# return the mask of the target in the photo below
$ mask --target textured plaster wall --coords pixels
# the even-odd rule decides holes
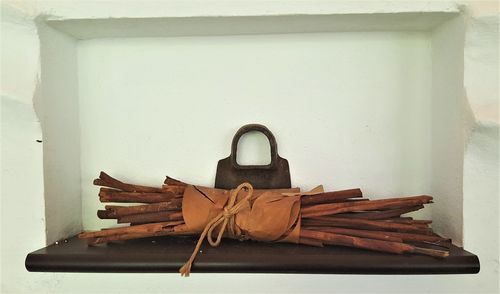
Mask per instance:
[[[1,172],[1,293],[92,293],[117,292],[126,293],[163,292],[278,292],[331,293],[333,288],[339,292],[378,293],[498,293],[498,114],[493,110],[498,108],[498,7],[495,2],[467,2],[472,17],[468,22],[464,55],[465,77],[464,84],[472,115],[473,131],[469,133],[469,142],[465,151],[463,184],[464,194],[464,245],[480,256],[482,268],[480,275],[456,276],[385,276],[299,275],[278,275],[200,274],[181,280],[178,275],[100,274],[28,273],[24,268],[24,255],[45,245],[45,219],[44,214],[42,144],[35,141],[42,136],[39,122],[33,107],[38,69],[38,38],[32,18],[39,13],[52,13],[71,16],[145,15],[169,13],[168,5],[151,2],[141,5],[133,2],[119,3],[96,1],[47,1],[36,2],[2,1],[1,47],[1,61]],[[257,1],[243,1],[240,10],[274,11],[285,6],[290,10],[317,10],[328,5],[327,1],[303,2],[297,3],[272,1],[267,4]],[[221,5],[180,4],[179,12],[190,14],[196,8],[215,13]],[[361,2],[355,9],[387,10],[389,6],[386,1]],[[345,2],[336,5],[338,9],[353,9]],[[411,1],[418,4],[424,11],[428,3],[424,1]],[[448,1],[442,7],[454,8]],[[23,214],[18,213],[18,207],[23,207]]]
[[[16,8],[2,4],[1,19],[1,109],[0,113],[1,131],[1,163],[0,232],[1,292],[17,293],[30,291],[32,284],[20,285],[28,279],[23,266],[26,251],[33,250],[46,242],[45,231],[45,212],[43,175],[43,145],[36,140],[42,140],[41,124],[35,112],[33,103],[37,82],[37,74],[39,70],[39,43],[35,25],[31,18],[32,11],[30,6],[20,6]]]
[[[464,161],[463,191],[464,195],[463,211],[464,225],[464,246],[479,255],[481,262],[481,278],[485,280],[496,280],[496,284],[486,282],[480,289],[493,293],[498,293],[499,289],[498,279],[499,274],[499,193],[500,180],[499,173],[499,155],[500,151],[499,140],[500,131],[499,126],[499,82],[499,6],[498,2],[476,1],[470,3],[469,11],[471,18],[466,31],[464,59],[464,87],[471,111],[474,118],[469,124],[468,143],[465,150]]]

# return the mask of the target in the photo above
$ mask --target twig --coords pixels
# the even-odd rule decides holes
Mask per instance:
[[[315,205],[301,209],[303,219],[304,218],[338,214],[348,212],[358,211],[379,210],[400,208],[417,206],[428,203],[433,199],[429,196],[414,196],[416,197],[398,198],[358,202],[323,204]]]
[[[121,190],[128,192],[151,192],[155,193],[162,192],[162,189],[160,188],[146,186],[127,184],[120,181],[116,179],[101,171],[100,174],[99,179],[94,180],[94,185],[104,186]]]
[[[151,193],[153,192],[124,192],[112,189],[101,188],[99,193],[100,201],[103,202],[113,202],[136,203],[150,203],[167,202],[179,196],[173,193],[169,192]]]
[[[319,194],[302,196],[301,199],[301,205],[308,205],[324,203],[329,203],[335,200],[342,200],[352,198],[357,198],[363,196],[362,191],[358,188],[352,189],[339,191],[327,192]]]
[[[165,212],[159,212],[145,213],[132,215],[128,215],[118,218],[117,221],[119,223],[142,223],[161,222],[168,221],[183,220],[182,212],[176,212],[171,213]]]

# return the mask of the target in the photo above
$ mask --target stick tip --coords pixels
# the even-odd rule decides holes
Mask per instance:
[[[424,198],[428,201],[432,201],[433,199],[433,197],[429,195],[422,195],[420,196]]]
[[[449,256],[449,251],[447,251],[432,249],[418,247],[414,247],[414,252],[422,254],[440,258],[444,258]]]

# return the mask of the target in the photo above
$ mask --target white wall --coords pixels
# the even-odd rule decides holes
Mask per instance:
[[[159,186],[166,173],[189,182],[213,186],[217,161],[229,154],[232,137],[238,128],[246,123],[259,122],[269,127],[277,137],[280,154],[290,161],[293,185],[311,188],[321,182],[327,190],[361,187],[366,195],[374,198],[429,193],[430,179],[431,75],[429,34],[424,33],[334,33],[162,38],[99,39],[80,41],[78,58],[81,135],[82,191],[84,227],[89,230],[112,225],[113,221],[105,222],[95,217],[95,211],[103,207],[96,196],[98,189],[90,183],[102,169],[127,180]]]
[[[464,134],[466,102],[463,87],[464,17],[457,17],[436,28],[432,33],[432,105],[431,109],[432,131],[432,195],[439,197],[433,207],[433,217],[441,220],[433,223],[433,228],[439,233],[450,237],[459,245],[462,240],[462,229],[463,217],[461,213],[463,209],[462,179],[463,175]]]
[[[40,40],[40,55],[41,63],[39,92],[34,102],[35,108],[40,119],[43,132],[44,166],[45,210],[47,229],[47,240],[49,244],[63,237],[74,235],[81,231],[82,225],[81,219],[73,216],[81,214],[80,179],[80,130],[78,104],[76,41],[39,21],[38,26],[38,32]]]
[[[481,272],[480,279],[485,281],[482,288],[485,292],[498,293],[499,289],[498,281],[499,247],[499,191],[500,187],[499,166],[499,155],[500,151],[499,140],[499,109],[499,44],[498,40],[499,32],[499,3],[495,1],[477,1],[470,4],[468,12],[472,17],[466,31],[464,58],[464,81],[465,91],[475,120],[468,136],[468,144],[465,151],[464,160],[463,190],[464,196],[464,246],[477,254],[481,261]],[[497,280],[495,284],[486,282],[490,280]],[[478,240],[488,240],[482,243]]]
[[[481,267],[481,273],[479,277],[483,282],[482,288],[485,292],[498,293],[498,268],[499,246],[498,232],[500,231],[498,210],[499,204],[499,170],[498,166],[499,158],[499,126],[492,123],[479,123],[475,127],[466,150],[464,164],[464,246],[470,251],[475,253],[480,257]],[[496,284],[488,283],[492,280],[497,280]]]
[[[498,185],[498,165],[494,164],[498,148],[498,122],[491,128],[485,124],[477,125],[477,135],[471,136],[470,148],[466,150],[464,172],[464,240],[466,247],[479,254],[482,264],[481,273],[477,275],[457,276],[353,276],[331,275],[283,275],[197,274],[188,279],[181,279],[175,274],[90,274],[28,273],[24,268],[24,258],[27,253],[43,246],[44,242],[42,156],[40,144],[35,142],[41,134],[32,105],[29,90],[24,94],[6,92],[4,72],[16,73],[21,67],[9,65],[5,60],[19,60],[15,64],[27,62],[26,72],[19,75],[21,79],[11,79],[11,89],[34,89],[34,83],[28,81],[36,79],[33,60],[37,60],[37,37],[30,29],[24,33],[19,31],[20,19],[5,21],[5,0],[2,15],[2,94],[11,98],[2,98],[2,139],[1,256],[1,293],[93,293],[116,292],[127,293],[150,292],[198,292],[202,291],[242,293],[247,292],[304,292],[331,293],[333,289],[340,292],[372,293],[376,292],[395,293],[498,293],[498,247],[484,240],[498,240],[498,222],[493,219],[498,216],[498,190],[493,189]],[[58,2],[44,1],[38,3],[39,12],[53,12],[57,14],[71,16],[108,15],[111,6],[115,11],[142,14],[144,9],[129,9],[136,4],[101,5],[96,2],[79,3],[83,8],[71,1]],[[472,67],[479,62],[493,64],[494,60],[475,55],[475,50],[465,46],[466,66],[465,76],[479,76],[485,73]],[[478,38],[474,46],[479,48],[489,47],[490,41]],[[5,39],[12,48],[34,48],[27,55],[20,50],[6,50]],[[288,7],[311,10],[312,4],[287,4]],[[165,9],[156,9],[158,4],[149,4],[150,10],[163,14]],[[268,7],[271,11],[280,7],[279,1],[273,1]],[[473,110],[478,95],[470,95],[469,101]],[[498,93],[492,85],[489,93],[488,97],[498,97]],[[218,5],[197,5],[198,9],[209,6],[208,10],[213,11]],[[479,206],[475,200],[478,195],[486,195]],[[23,204],[25,214],[18,214],[16,208]],[[491,212],[491,217],[477,218],[485,211]],[[20,16],[29,20],[31,8]],[[245,9],[252,10],[257,6],[246,3]],[[356,9],[368,9],[375,4],[364,5]],[[482,126],[487,126],[491,131],[480,131]],[[387,9],[388,5],[379,3],[380,7]],[[19,195],[20,187],[23,193],[15,198],[11,195]],[[428,2],[418,5],[429,7]],[[4,26],[6,21],[14,26]],[[475,112],[476,116],[480,121],[482,117]],[[475,27],[481,32],[482,28]]]
[[[0,245],[0,269],[1,285],[0,292],[5,293],[7,288],[12,292],[28,291],[27,285],[20,287],[14,285],[26,278],[23,262],[27,251],[34,250],[46,243],[45,230],[46,226],[44,208],[43,161],[43,145],[36,141],[42,139],[41,127],[33,107],[33,97],[35,93],[38,69],[39,51],[39,42],[34,23],[25,15],[29,14],[24,7],[17,9],[9,7],[2,7],[1,40],[1,109],[0,113],[1,129],[1,186],[0,209],[0,228],[1,232]]]

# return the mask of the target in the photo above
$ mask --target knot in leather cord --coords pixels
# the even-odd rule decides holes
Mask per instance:
[[[226,207],[224,207],[224,212],[223,216],[227,218],[232,216],[232,214],[230,210]]]
[[[238,237],[235,232],[235,226],[234,217],[237,213],[248,205],[253,193],[253,188],[251,184],[247,183],[242,183],[237,188],[232,191],[227,204],[221,212],[209,222],[206,225],[189,260],[181,267],[179,271],[182,276],[189,276],[192,264],[205,238],[205,236],[211,246],[218,246],[226,229],[231,238]],[[238,194],[242,190],[247,190],[247,195],[236,204],[236,201]],[[220,226],[217,236],[214,242],[213,235],[213,231]]]

